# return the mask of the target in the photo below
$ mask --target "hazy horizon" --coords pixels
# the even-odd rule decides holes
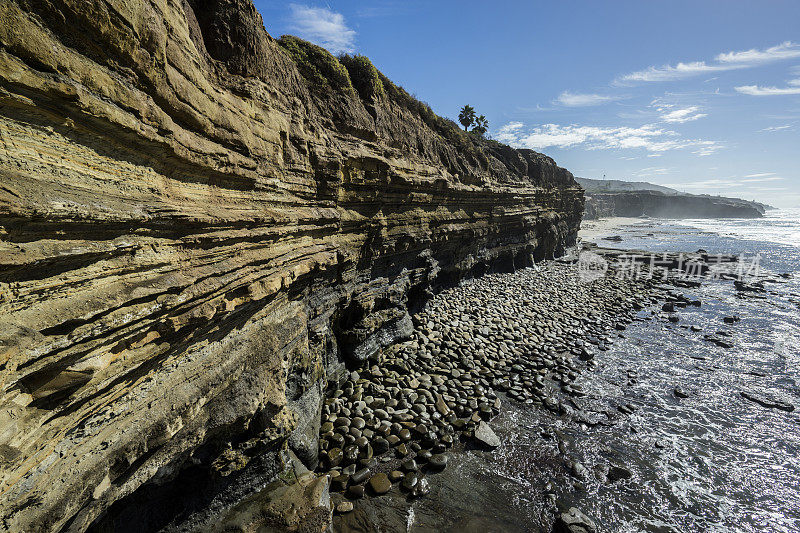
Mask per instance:
[[[489,136],[513,146],[541,150],[579,177],[649,182],[692,193],[741,197],[781,207],[800,207],[800,172],[797,168],[800,115],[800,4],[783,1],[732,6],[721,1],[657,3],[623,2],[601,5],[587,0],[554,5],[525,2],[494,3],[462,2],[379,1],[370,3],[347,1],[279,3],[255,0],[270,35],[294,34],[326,47],[334,53],[359,53],[369,56],[380,70],[428,104],[439,114],[455,119],[461,106],[468,103],[490,119]]]

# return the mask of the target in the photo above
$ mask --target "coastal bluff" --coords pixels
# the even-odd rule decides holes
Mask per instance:
[[[575,242],[584,207],[584,192],[569,172],[541,153],[511,148],[464,133],[387,79],[364,57],[338,60],[320,48],[295,38],[272,39],[250,0],[10,0],[0,4],[0,529],[10,531],[100,531],[106,515],[136,509],[144,531],[146,510],[153,500],[170,508],[175,494],[195,491],[198,501],[235,486],[242,495],[292,470],[289,451],[312,470],[317,462],[319,425],[325,387],[393,343],[411,335],[411,314],[440,289],[488,272],[510,271],[559,255]]]
[[[761,218],[770,207],[762,203],[735,198],[683,193],[674,189],[645,182],[628,182],[616,180],[599,180],[584,178],[575,178],[586,191],[586,196],[584,218],[590,220],[611,217],[635,217],[644,216],[679,219],[690,218]]]
[[[765,212],[763,204],[732,198],[684,194],[670,195],[656,191],[643,190],[639,191],[606,193],[586,193],[584,219],[595,219],[609,217],[637,217],[645,215],[650,217],[679,219],[694,218],[762,218]]]

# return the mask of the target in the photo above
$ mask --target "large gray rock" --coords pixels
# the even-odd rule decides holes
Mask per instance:
[[[501,445],[501,441],[487,423],[482,421],[477,426],[474,433],[474,437],[481,445],[491,448],[496,448]]]
[[[595,533],[597,530],[595,523],[587,516],[575,507],[571,507],[568,511],[560,514],[555,524],[554,533]]]

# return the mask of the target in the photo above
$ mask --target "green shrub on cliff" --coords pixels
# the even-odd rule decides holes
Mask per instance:
[[[333,55],[323,48],[294,36],[284,35],[277,42],[283,49],[287,51],[296,64],[301,75],[310,82],[312,87],[316,86],[321,87],[328,86],[337,90],[353,90],[353,88],[348,71]]]
[[[360,55],[342,55],[338,59],[321,47],[296,37],[285,34],[277,42],[295,62],[301,75],[308,81],[311,88],[321,90],[329,88],[357,93],[365,100],[388,100],[418,116],[425,124],[452,144],[471,155],[482,166],[488,164],[485,154],[475,142],[475,136],[465,132],[452,120],[437,115],[428,104],[424,103],[390,80],[374,66],[368,57]]]
[[[385,89],[378,71],[367,56],[359,55],[351,55],[344,54],[339,57],[339,61],[344,65],[348,72],[353,85],[364,100],[380,99],[385,96]]]

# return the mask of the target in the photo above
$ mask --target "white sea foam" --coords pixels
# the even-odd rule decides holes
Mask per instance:
[[[764,217],[759,219],[698,219],[682,220],[680,223],[706,231],[715,233],[719,235],[754,241],[763,241],[794,246],[800,248],[800,209],[768,210]]]

